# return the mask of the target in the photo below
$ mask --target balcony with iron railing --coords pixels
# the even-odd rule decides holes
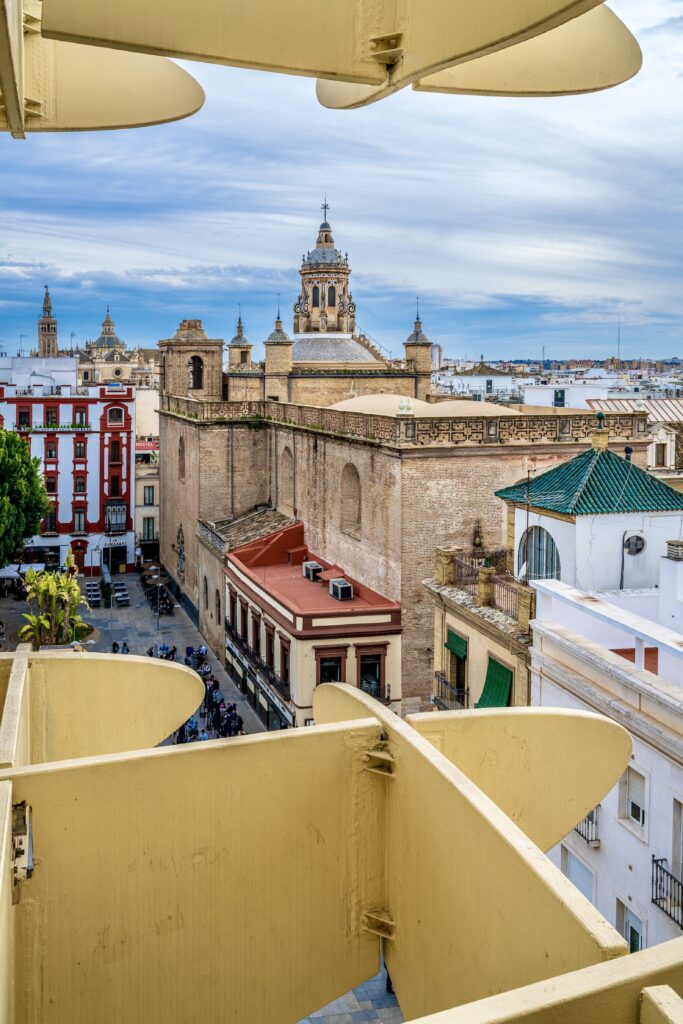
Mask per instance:
[[[225,630],[233,645],[238,652],[244,659],[248,666],[260,674],[263,679],[285,699],[289,701],[291,697],[291,690],[289,682],[285,681],[276,671],[263,660],[258,652],[246,641],[226,617],[225,622]]]
[[[440,672],[436,672],[433,696],[434,702],[441,710],[463,710],[469,708],[469,688],[461,688],[450,682],[444,674]]]
[[[600,846],[599,829],[599,816],[600,804],[594,808],[575,826],[574,831],[591,847],[596,848]]]
[[[663,912],[683,930],[683,882],[665,868],[666,858],[656,858],[652,856],[652,903],[659,907]]]

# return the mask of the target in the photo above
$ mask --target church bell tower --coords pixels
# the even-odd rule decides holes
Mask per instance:
[[[57,321],[53,314],[51,299],[47,284],[45,290],[43,302],[43,312],[38,322],[38,355],[42,358],[50,358],[59,356],[58,345]]]

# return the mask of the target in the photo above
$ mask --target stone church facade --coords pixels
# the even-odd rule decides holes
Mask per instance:
[[[569,416],[525,414],[503,410],[488,416],[475,408],[453,415],[414,415],[411,402],[403,399],[393,415],[381,411],[383,396],[369,396],[353,411],[278,400],[233,401],[227,398],[218,353],[221,343],[205,338],[197,321],[182,324],[177,338],[162,342],[161,445],[161,558],[212,646],[220,653],[224,651],[224,558],[216,523],[235,520],[259,507],[269,507],[304,523],[308,547],[386,598],[400,603],[403,628],[401,677],[404,713],[428,706],[433,650],[433,605],[421,581],[430,575],[435,545],[470,543],[475,520],[488,549],[504,546],[506,525],[501,503],[490,500],[495,490],[574,455],[589,445],[596,418],[590,412],[574,412]],[[614,451],[632,446],[634,460],[643,464],[647,446],[645,415],[614,416],[604,419]],[[346,510],[358,509],[351,523]]]

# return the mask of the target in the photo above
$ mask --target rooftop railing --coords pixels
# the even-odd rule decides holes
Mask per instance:
[[[389,416],[270,401],[206,401],[164,394],[159,402],[161,411],[200,421],[272,421],[333,434],[363,438],[380,443],[407,443],[426,446],[453,445],[576,443],[588,442],[594,433],[595,417],[591,411],[572,412],[567,418],[539,413],[515,415],[483,416],[477,410],[478,403],[472,403],[472,412],[458,416],[415,417],[409,413]],[[621,442],[644,440],[647,432],[647,414],[613,414],[605,416],[604,424],[612,440]]]

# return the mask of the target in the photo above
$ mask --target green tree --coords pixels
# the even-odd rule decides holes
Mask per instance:
[[[39,458],[31,457],[29,446],[14,432],[0,430],[0,568],[10,561],[16,550],[22,547],[25,541],[39,531],[41,519],[49,509],[49,501],[44,487]]]
[[[87,626],[77,610],[80,605],[88,607],[73,572],[74,558],[70,550],[67,554],[65,572],[37,572],[30,568],[26,574],[25,580],[28,602],[35,602],[36,614],[23,614],[28,624],[21,629],[19,635],[21,640],[32,642],[36,649],[43,645],[65,645],[73,640],[80,639]]]

